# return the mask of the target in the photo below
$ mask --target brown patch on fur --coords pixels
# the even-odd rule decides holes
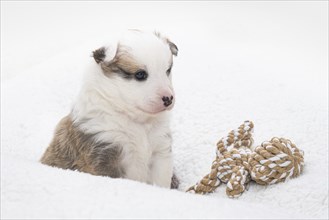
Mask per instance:
[[[171,51],[174,56],[177,56],[178,54],[178,48],[174,43],[167,39],[167,44],[168,42]]]
[[[160,39],[164,41],[164,42],[168,44],[171,51],[174,56],[177,56],[178,52],[178,47],[172,42],[167,38],[163,36],[162,36],[160,32],[156,32],[156,31],[154,32],[155,36],[156,36]]]
[[[102,47],[94,51],[93,52],[93,56],[97,64],[98,63],[103,62],[106,56],[105,51],[106,53],[106,51],[105,47]]]
[[[113,60],[107,63],[102,63],[101,66],[105,74],[107,75],[113,72],[119,73],[124,75],[125,78],[129,78],[133,77],[136,72],[140,70],[145,70],[145,66],[137,62],[122,45],[118,45],[118,49],[115,56]]]
[[[40,161],[44,164],[61,168],[66,169],[78,170],[82,172],[86,172],[95,175],[109,176],[114,178],[123,177],[124,172],[120,164],[121,161],[122,147],[114,145],[111,143],[99,142],[95,141],[95,134],[87,134],[80,131],[78,127],[74,125],[70,115],[63,118],[56,127],[54,138],[45,152]]]
[[[175,176],[175,172],[172,177],[171,185],[171,189],[178,189],[180,183],[176,175]]]

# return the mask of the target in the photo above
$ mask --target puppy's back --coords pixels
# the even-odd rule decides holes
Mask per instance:
[[[54,136],[50,144],[41,159],[41,163],[51,166],[67,169],[77,170],[95,175],[99,175],[115,177],[123,177],[123,170],[120,165],[122,149],[110,143],[102,142],[96,142],[94,136],[97,134],[87,134],[81,131],[73,122],[69,114],[60,121],[56,128]]]

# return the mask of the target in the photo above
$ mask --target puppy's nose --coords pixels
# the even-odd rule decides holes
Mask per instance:
[[[162,99],[165,107],[167,107],[171,105],[172,104],[173,96],[167,97],[169,96],[163,96]]]

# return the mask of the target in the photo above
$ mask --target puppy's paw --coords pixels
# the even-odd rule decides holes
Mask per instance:
[[[176,175],[174,174],[173,173],[171,184],[171,189],[178,189],[180,183]]]

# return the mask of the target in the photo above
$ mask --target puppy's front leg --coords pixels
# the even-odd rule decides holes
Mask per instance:
[[[148,180],[149,173],[149,169],[146,163],[134,162],[134,160],[131,160],[129,165],[125,167],[125,178],[141,182],[150,183]]]
[[[150,182],[161,187],[170,188],[173,174],[173,163],[172,156],[171,152],[166,151],[168,152],[155,152],[152,156],[151,168],[150,177]]]

